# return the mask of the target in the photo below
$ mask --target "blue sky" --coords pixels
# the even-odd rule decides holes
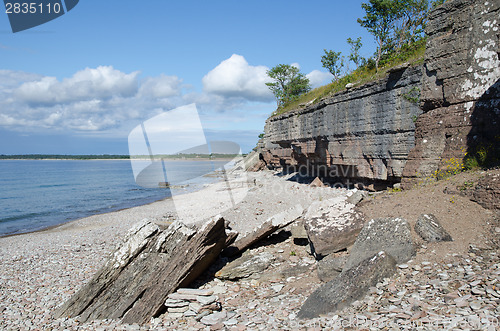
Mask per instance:
[[[275,101],[265,85],[265,71],[278,63],[297,64],[316,87],[325,84],[331,79],[321,65],[320,59],[324,48],[350,53],[345,39],[361,36],[363,40],[362,56],[370,56],[374,51],[375,45],[371,37],[356,21],[363,13],[360,1],[175,1],[153,0],[133,1],[103,0],[81,0],[73,10],[50,22],[26,31],[12,34],[6,13],[0,13],[0,148],[0,154],[23,154],[40,153],[63,154],[128,154],[127,135],[135,126],[159,113],[195,102],[208,139],[231,140],[240,144],[245,153],[254,146],[267,118],[275,108]]]

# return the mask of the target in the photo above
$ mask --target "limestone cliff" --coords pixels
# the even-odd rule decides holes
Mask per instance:
[[[453,157],[461,159],[467,150],[471,151],[479,145],[498,146],[499,130],[499,36],[498,24],[500,3],[496,1],[451,0],[431,12],[427,29],[428,41],[424,65],[411,67],[403,66],[392,69],[388,76],[380,80],[338,93],[317,103],[268,119],[265,128],[264,147],[260,155],[270,168],[287,168],[314,176],[347,179],[351,182],[387,185],[402,181],[407,187],[419,176],[428,176]],[[420,105],[415,103],[411,96],[421,91]]]
[[[500,1],[487,1],[453,0],[431,12],[426,32],[428,37],[422,81],[421,106],[424,112],[417,120],[415,136],[416,146],[411,152],[403,174],[403,184],[408,187],[419,177],[430,176],[437,170],[453,166],[451,160],[462,160],[466,153],[473,154],[480,148],[490,155],[484,155],[496,164],[500,155],[500,80],[499,41]]]

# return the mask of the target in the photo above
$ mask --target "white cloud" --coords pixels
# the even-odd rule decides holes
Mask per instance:
[[[157,77],[149,77],[144,80],[141,85],[139,89],[139,95],[143,96],[147,96],[157,98],[166,98],[178,95],[180,94],[182,80],[175,76],[167,76],[163,74]]]
[[[205,92],[211,93],[225,97],[232,97],[243,98],[252,101],[262,101],[266,102],[274,100],[272,95],[265,83],[271,81],[267,74],[268,67],[262,66],[253,66],[249,65],[245,58],[241,55],[233,54],[230,58],[223,61],[216,67],[203,77],[202,81]]]
[[[33,104],[46,104],[65,103],[85,100],[110,98],[117,95],[125,97],[134,95],[137,91],[138,85],[137,77],[139,73],[138,71],[127,74],[115,69],[111,66],[100,66],[94,69],[89,68],[76,72],[71,78],[67,78],[59,81],[54,77],[44,77],[39,80],[23,83],[15,92],[15,96],[26,103]]]
[[[309,78],[312,88],[316,88],[327,84],[331,82],[333,76],[331,73],[319,71],[320,70],[314,70],[305,76]]]

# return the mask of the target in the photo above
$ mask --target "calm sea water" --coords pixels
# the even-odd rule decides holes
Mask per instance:
[[[170,190],[165,188],[142,188],[135,183],[130,161],[125,160],[0,160],[0,236],[4,235],[34,231],[80,218],[92,215],[150,203],[170,196]],[[211,164],[207,161],[169,161],[169,181],[178,178],[189,178],[191,173],[203,173],[207,167],[218,167],[223,165],[225,161],[216,161]],[[188,188],[182,189],[187,192],[199,189],[204,185],[219,179],[212,177],[198,177],[190,180]]]

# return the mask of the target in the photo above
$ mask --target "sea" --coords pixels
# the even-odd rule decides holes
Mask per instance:
[[[0,160],[0,236],[32,232],[81,218],[146,204],[171,197],[171,189],[167,187],[142,187],[136,184],[130,160]],[[205,185],[221,179],[217,175],[202,175],[210,169],[222,168],[227,161],[205,161],[173,160],[167,161],[169,182],[183,182],[176,188],[176,194],[190,192],[201,189]]]

